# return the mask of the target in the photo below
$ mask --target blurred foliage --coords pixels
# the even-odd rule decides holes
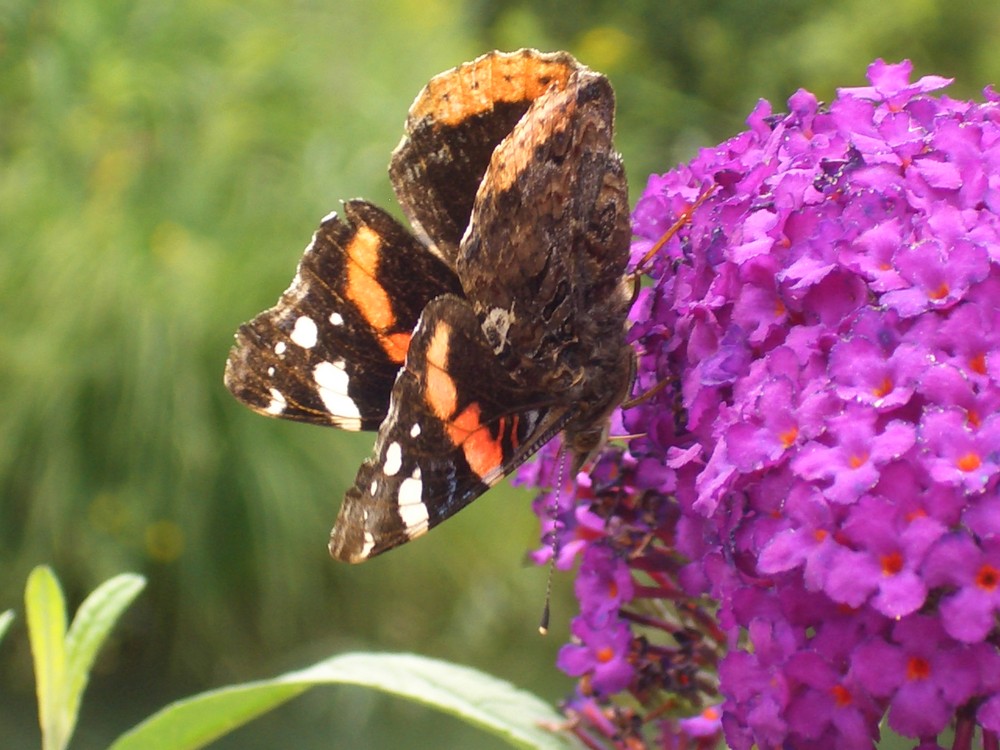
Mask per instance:
[[[408,649],[480,667],[553,699],[568,687],[551,666],[572,611],[566,575],[558,578],[553,636],[533,635],[545,585],[544,572],[520,564],[537,531],[523,492],[498,489],[427,538],[355,569],[327,560],[326,532],[372,438],[262,420],[233,402],[221,385],[222,366],[236,326],[276,300],[318,220],[342,199],[365,195],[398,213],[384,172],[411,100],[430,76],[494,47],[564,48],[611,77],[619,96],[619,140],[637,196],[649,171],[664,171],[696,150],[734,134],[760,96],[781,104],[799,86],[828,99],[836,86],[861,84],[870,60],[912,58],[918,72],[956,76],[952,96],[972,96],[1000,76],[994,41],[1000,31],[1000,5],[899,0],[885,2],[561,0],[546,3],[424,0],[296,1],[0,0],[0,608],[17,605],[21,583],[35,563],[51,563],[75,605],[96,583],[124,570],[139,570],[150,584],[95,676],[77,747],[96,746],[162,701],[205,687],[286,670],[347,648]],[[346,690],[294,704],[234,739],[232,747],[270,747],[293,730],[299,747],[357,743],[379,746],[462,746],[470,737],[404,707]],[[33,691],[25,635],[15,627],[4,641],[0,689],[0,746],[37,745],[30,709]]]

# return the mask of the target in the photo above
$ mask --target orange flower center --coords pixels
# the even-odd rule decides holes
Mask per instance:
[[[614,658],[614,652],[612,648],[607,646],[599,649],[596,653],[597,660],[602,663],[606,663],[610,661]]]
[[[908,662],[907,669],[907,679],[914,681],[927,679],[930,675],[931,670],[929,662],[925,659],[921,657],[911,657]]]
[[[1000,570],[989,564],[984,564],[977,573],[976,578],[976,585],[985,590],[992,591],[1000,584]]]
[[[969,361],[969,365],[971,370],[976,373],[982,375],[986,375],[986,354],[981,352],[971,357]]]
[[[903,569],[903,558],[900,552],[897,551],[881,557],[882,573],[888,576],[897,574]]]
[[[852,454],[849,460],[849,464],[852,469],[857,469],[866,463],[869,458],[869,454],[865,452],[858,454]]]
[[[881,398],[890,393],[891,393],[894,388],[894,384],[891,378],[886,375],[879,384],[872,390],[876,398]]]
[[[851,694],[844,686],[837,684],[830,689],[837,706],[843,708],[853,703]]]
[[[778,437],[783,446],[787,448],[793,445],[799,433],[797,426],[793,426],[788,429],[779,433]]]
[[[946,282],[942,282],[937,288],[928,293],[929,299],[936,301],[946,298],[950,292],[950,288]]]
[[[982,462],[978,454],[972,451],[971,451],[957,458],[956,465],[961,471],[968,472],[974,471],[980,467]]]

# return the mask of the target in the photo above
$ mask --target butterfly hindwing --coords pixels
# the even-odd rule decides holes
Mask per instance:
[[[562,427],[564,410],[550,408],[550,398],[525,391],[497,364],[474,313],[465,300],[448,295],[429,302],[413,335],[406,363],[392,391],[389,414],[381,426],[372,457],[362,464],[354,487],[348,491],[331,535],[330,552],[336,558],[357,563],[420,535],[464,507],[524,461]]]
[[[386,416],[391,388],[405,357],[412,330],[427,302],[440,294],[460,291],[460,284],[447,266],[382,209],[362,200],[345,203],[343,219],[333,214],[323,220],[301,260],[294,281],[275,306],[240,327],[226,367],[225,384],[235,396],[260,414],[351,429],[375,430]]]

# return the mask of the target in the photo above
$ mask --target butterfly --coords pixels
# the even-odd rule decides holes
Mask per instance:
[[[611,411],[625,398],[633,379],[635,355],[626,340],[626,318],[634,289],[626,273],[631,235],[625,171],[613,144],[614,92],[606,77],[583,66],[566,52],[546,53],[526,49],[510,53],[492,52],[432,78],[411,106],[401,142],[392,155],[388,174],[411,230],[376,205],[355,199],[321,221],[290,285],[275,305],[240,327],[226,365],[225,384],[235,397],[260,414],[353,430],[378,430],[374,448],[347,492],[330,536],[329,550],[336,559],[358,563],[417,537],[471,503],[560,433],[577,469],[604,443]]]

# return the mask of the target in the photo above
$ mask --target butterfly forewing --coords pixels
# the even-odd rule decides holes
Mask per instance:
[[[241,327],[227,363],[225,382],[232,394],[256,411],[271,416],[335,426],[352,430],[377,428],[385,417],[392,385],[403,362],[413,327],[427,302],[440,294],[460,291],[457,279],[447,266],[382,209],[360,200],[345,203],[343,219],[334,214],[324,219],[303,256],[292,284],[275,306]]]

